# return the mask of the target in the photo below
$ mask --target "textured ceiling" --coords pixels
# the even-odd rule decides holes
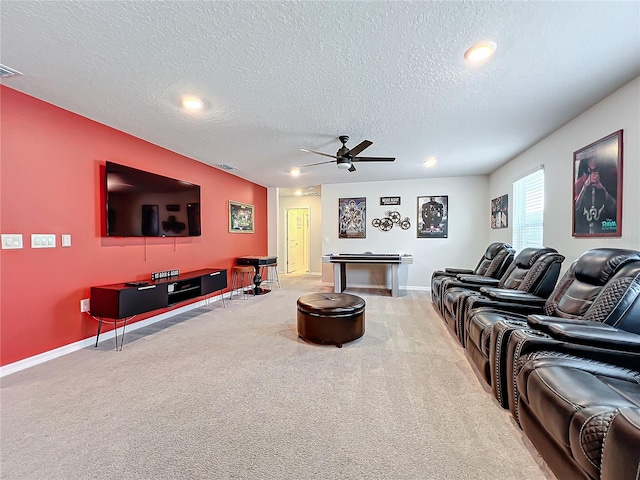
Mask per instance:
[[[640,1],[387,2],[342,2],[83,1],[79,2],[2,0],[0,61],[25,75],[3,80],[3,84],[210,165],[228,163],[238,167],[231,173],[267,187],[298,187],[334,183],[451,176],[489,173],[640,74]],[[353,174],[330,164],[304,168],[298,178],[288,176],[290,168],[330,159],[299,151],[301,147],[334,154],[340,146],[338,135],[349,135],[351,148],[366,138],[374,142],[362,155],[397,157],[395,163],[359,163]],[[499,45],[493,58],[482,66],[467,66],[462,55],[473,43],[491,39]],[[193,115],[181,111],[178,98],[187,92],[205,98],[206,112]],[[427,170],[421,162],[430,155],[438,158],[437,167]]]

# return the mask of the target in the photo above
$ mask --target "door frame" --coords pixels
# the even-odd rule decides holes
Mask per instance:
[[[310,206],[301,206],[299,207],[286,207],[284,212],[285,228],[285,258],[285,273],[289,273],[289,210],[302,210],[306,211],[306,220],[303,227],[305,231],[305,243],[304,248],[306,252],[304,263],[306,267],[306,271],[304,273],[310,273],[310,238],[309,234],[310,226]]]

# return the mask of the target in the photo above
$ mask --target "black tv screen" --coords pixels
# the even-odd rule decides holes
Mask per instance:
[[[111,162],[106,162],[106,236],[135,237],[180,237],[201,235],[200,206],[200,186],[183,181],[159,175]]]

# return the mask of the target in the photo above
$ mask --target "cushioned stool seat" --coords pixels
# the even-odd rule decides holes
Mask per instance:
[[[234,265],[232,268],[232,280],[230,292],[230,300],[233,296],[235,291],[236,295],[239,289],[244,300],[248,297],[247,291],[250,290],[253,284],[254,267],[249,265]]]
[[[301,296],[297,301],[297,328],[299,337],[306,341],[322,344],[334,344],[340,347],[345,343],[355,340],[363,336],[364,332],[365,302],[362,298],[354,295],[341,293],[315,293]]]

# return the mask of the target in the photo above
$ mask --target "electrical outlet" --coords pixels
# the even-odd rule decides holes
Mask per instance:
[[[82,299],[80,302],[80,313],[89,312],[90,308],[90,299],[86,298],[88,299]]]
[[[1,234],[2,242],[2,249],[22,249],[23,245],[22,234]]]

